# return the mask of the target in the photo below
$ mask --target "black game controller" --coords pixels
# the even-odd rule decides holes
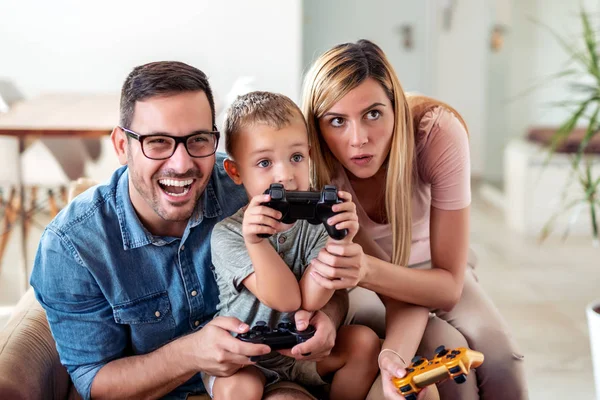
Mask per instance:
[[[337,214],[331,210],[332,205],[343,202],[337,197],[337,187],[330,185],[325,185],[321,192],[303,191],[286,191],[282,184],[273,183],[264,193],[271,195],[271,200],[262,204],[282,212],[282,217],[280,221],[287,224],[293,223],[300,219],[305,220],[314,225],[322,223],[330,237],[337,240],[343,239],[348,233],[347,229],[338,230],[333,226],[327,224],[327,219]],[[267,234],[258,234],[259,237],[264,238],[272,236]]]
[[[237,335],[237,338],[245,342],[268,345],[272,350],[289,349],[300,343],[304,342],[313,337],[315,332],[314,326],[310,325],[303,331],[297,331],[293,322],[281,322],[276,329],[272,329],[267,326],[265,321],[257,321],[255,326],[251,328],[248,332]]]

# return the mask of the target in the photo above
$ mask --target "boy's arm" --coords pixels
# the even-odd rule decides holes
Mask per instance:
[[[314,269],[311,263],[304,273],[300,281],[301,300],[301,309],[312,312],[323,308],[329,301],[336,289],[328,289],[318,284],[316,280],[312,278],[311,273]]]
[[[332,209],[336,214],[327,221],[338,229],[347,229],[347,236],[341,240],[336,240],[329,238],[324,228],[318,243],[311,255],[311,259],[318,258],[326,258],[328,253],[324,247],[330,244],[341,245],[353,245],[353,239],[357,233],[359,228],[355,205],[350,194],[339,190],[338,195],[344,202],[334,205]],[[311,262],[301,278],[300,286],[302,297],[302,309],[309,311],[315,311],[320,309],[329,301],[335,290],[323,287],[310,275],[317,274]]]
[[[271,308],[281,312],[293,312],[299,309],[301,304],[300,288],[297,280],[294,274],[267,240],[265,239],[257,243],[245,243],[254,268],[254,273],[250,274],[242,283],[249,290],[264,304]]]

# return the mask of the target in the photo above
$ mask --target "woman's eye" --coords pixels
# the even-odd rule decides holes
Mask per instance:
[[[257,165],[258,166],[261,168],[267,168],[271,164],[269,160],[262,160],[258,162]]]
[[[371,120],[375,120],[379,118],[381,115],[380,111],[376,110],[370,110],[366,115],[367,119]]]
[[[344,121],[345,120],[341,117],[336,117],[330,120],[330,124],[335,127],[339,127],[343,125]]]
[[[304,158],[305,157],[301,154],[296,154],[292,156],[292,161],[297,163],[302,161]]]

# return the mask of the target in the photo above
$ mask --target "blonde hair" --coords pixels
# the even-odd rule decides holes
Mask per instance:
[[[416,170],[414,166],[415,158],[415,147],[411,111],[401,85],[390,63],[381,49],[369,40],[361,40],[356,43],[348,43],[336,46],[319,57],[308,71],[304,81],[302,107],[307,122],[311,147],[311,178],[313,186],[319,188],[325,184],[329,184],[333,176],[336,160],[321,135],[318,121],[329,109],[349,92],[371,77],[381,84],[394,109],[394,123],[391,146],[387,161],[385,202],[387,219],[392,229],[393,250],[391,260],[394,264],[406,266],[409,259],[412,240],[412,191]]]
[[[305,122],[302,112],[298,106],[287,96],[277,93],[261,91],[255,91],[237,97],[228,109],[224,126],[225,145],[226,151],[230,157],[235,158],[234,153],[235,144],[239,133],[245,128],[254,124],[263,124],[277,129],[281,129],[291,124],[296,118],[300,121]]]

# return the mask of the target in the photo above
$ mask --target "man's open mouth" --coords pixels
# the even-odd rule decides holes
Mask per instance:
[[[164,192],[170,196],[179,197],[186,195],[190,190],[191,186],[195,179],[180,180],[168,179],[160,179],[158,182],[159,185]]]

